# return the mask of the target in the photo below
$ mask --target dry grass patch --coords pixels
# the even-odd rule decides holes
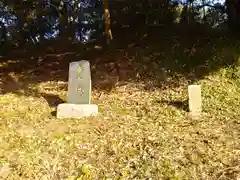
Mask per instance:
[[[183,108],[169,105],[165,101],[184,101],[187,97],[186,86],[173,89],[146,91],[136,86],[119,87],[110,93],[101,95],[100,113],[98,117],[79,120],[68,120],[60,121],[50,114],[55,109],[50,107],[43,97],[20,96],[9,94],[1,96],[1,125],[0,154],[2,164],[8,164],[9,172],[4,175],[10,179],[62,179],[82,177],[89,179],[145,179],[149,178],[156,179],[236,179],[239,174],[239,161],[240,157],[239,144],[239,112],[238,108],[240,92],[237,85],[230,81],[226,81],[218,76],[211,76],[199,82],[203,86],[204,116],[198,120],[192,120],[188,118],[187,113]]]
[[[97,117],[84,118],[80,120],[69,119],[63,120],[57,120],[53,114],[59,101],[53,102],[56,97],[63,100],[66,95],[66,83],[53,81],[42,82],[36,85],[30,83],[27,91],[21,91],[20,95],[8,93],[0,96],[0,177],[7,179],[47,179],[51,180],[68,179],[156,179],[171,180],[184,179],[234,180],[240,177],[240,139],[240,111],[239,107],[240,101],[240,93],[237,66],[231,66],[212,73],[196,83],[202,85],[203,107],[204,112],[201,118],[197,120],[189,119],[187,109],[187,87],[189,83],[186,77],[176,75],[169,77],[170,72],[159,72],[169,80],[165,88],[156,86],[151,82],[128,83],[114,88],[109,92],[95,89],[93,93],[93,102],[98,104],[100,111]],[[154,79],[161,76],[155,67],[150,75]],[[172,86],[172,82],[176,82],[177,86]]]

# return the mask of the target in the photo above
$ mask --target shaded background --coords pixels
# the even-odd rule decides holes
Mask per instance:
[[[238,43],[237,36],[238,22],[238,2],[232,3],[217,1],[148,1],[142,0],[128,1],[74,0],[64,1],[56,0],[26,1],[0,1],[1,12],[0,24],[1,50],[2,54],[0,72],[1,81],[0,88],[2,93],[18,93],[31,91],[31,85],[51,81],[56,82],[67,81],[69,62],[85,59],[90,61],[94,88],[106,91],[110,91],[114,87],[127,83],[143,83],[145,89],[160,88],[179,85],[183,79],[193,82],[222,67],[233,65],[238,59]],[[106,43],[108,38],[105,29],[104,2],[109,9],[111,17],[111,28],[113,39],[110,44]]]

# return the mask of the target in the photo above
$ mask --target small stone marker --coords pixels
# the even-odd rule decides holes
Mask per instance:
[[[91,80],[90,65],[88,61],[84,60],[82,60],[82,61],[70,63],[69,68],[69,77],[67,99],[67,103],[61,104],[58,105],[57,110],[57,118],[61,119],[64,118],[81,118],[83,117],[96,115],[98,112],[98,106],[94,104],[90,104],[91,102]]]
[[[200,85],[191,85],[189,86],[188,87],[189,104],[189,109],[190,115],[196,117],[196,116],[200,116],[201,114],[202,109],[201,106],[202,102],[201,101],[201,89]]]

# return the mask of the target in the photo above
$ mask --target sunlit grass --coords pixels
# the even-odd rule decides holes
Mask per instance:
[[[240,170],[239,164],[240,154],[240,107],[240,87],[238,71],[238,65],[217,70],[195,82],[202,86],[203,110],[202,117],[197,120],[190,119],[186,110],[188,79],[181,74],[170,77],[171,72],[158,71],[169,78],[169,82],[178,81],[178,86],[172,87],[170,83],[165,89],[155,86],[146,89],[141,83],[129,83],[113,88],[109,93],[94,89],[93,102],[99,104],[99,113],[98,117],[85,118],[78,120],[71,119],[59,120],[52,114],[57,107],[50,106],[42,94],[50,94],[66,99],[66,82],[47,82],[30,85],[27,92],[22,91],[21,95],[9,93],[0,96],[0,165],[1,163],[0,176],[7,179],[81,179],[169,179],[173,180],[182,179],[218,179],[222,180],[239,178]],[[153,69],[152,79],[157,76],[157,69]],[[175,102],[181,102],[177,107]]]

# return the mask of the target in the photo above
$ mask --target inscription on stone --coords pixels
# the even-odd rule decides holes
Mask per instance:
[[[88,61],[84,60],[76,62],[74,62],[70,63],[69,68],[68,88],[67,99],[67,103],[76,104],[90,104],[91,100],[91,81],[90,64]]]

